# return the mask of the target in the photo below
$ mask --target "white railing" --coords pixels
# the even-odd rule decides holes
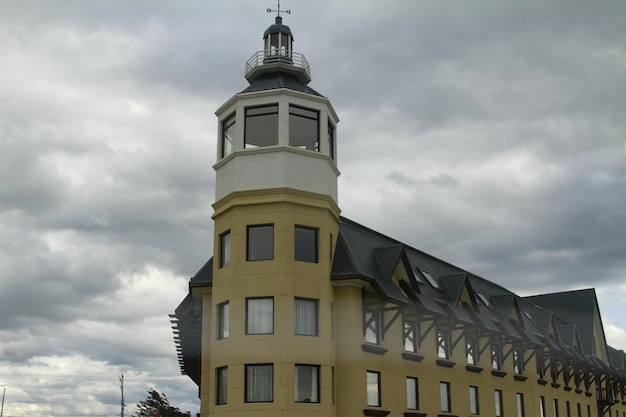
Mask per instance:
[[[289,52],[276,50],[257,51],[246,63],[245,74],[246,76],[257,67],[263,65],[276,63],[292,65],[297,68],[303,68],[310,78],[310,66],[303,54],[295,52]]]

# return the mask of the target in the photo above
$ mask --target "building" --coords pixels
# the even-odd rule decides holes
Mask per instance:
[[[171,315],[181,370],[198,385],[202,416],[403,416],[407,417],[475,415],[480,416],[626,417],[626,354],[607,346],[594,289],[521,297],[494,283],[340,216],[337,197],[337,115],[328,99],[309,87],[310,67],[304,56],[293,51],[293,34],[279,16],[263,35],[264,47],[247,61],[245,75],[250,85],[216,110],[219,125],[216,182],[214,255],[189,282],[189,294]]]

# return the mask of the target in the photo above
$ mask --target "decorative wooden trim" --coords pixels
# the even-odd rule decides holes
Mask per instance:
[[[385,417],[390,414],[390,411],[384,410],[383,410],[364,409],[363,412],[364,415],[370,417]]]
[[[479,373],[483,371],[483,368],[478,366],[472,365],[466,365],[466,370],[470,372]]]
[[[543,379],[538,379],[537,382],[540,385],[547,385],[548,381]]]
[[[452,361],[443,359],[437,359],[436,362],[437,365],[440,366],[448,368],[450,368],[454,367],[456,363]]]
[[[424,358],[424,356],[414,353],[408,352],[404,352],[403,351],[402,356],[403,359],[417,362],[421,362]]]
[[[381,355],[385,354],[388,350],[388,349],[373,345],[367,344],[362,344],[361,346],[363,351],[366,352]]]
[[[504,377],[508,374],[506,372],[499,370],[492,370],[491,373],[493,376],[500,377]]]
[[[520,374],[515,374],[514,377],[515,380],[520,381],[525,381],[529,378],[528,377]]]

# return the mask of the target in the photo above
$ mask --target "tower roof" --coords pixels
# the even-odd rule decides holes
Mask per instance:
[[[282,22],[282,17],[280,16],[276,16],[275,19],[275,23],[269,27],[268,28],[264,33],[263,38],[265,39],[268,34],[278,33],[282,33],[287,35],[291,35],[293,40],[293,38],[292,33],[290,29],[287,25],[283,25]]]

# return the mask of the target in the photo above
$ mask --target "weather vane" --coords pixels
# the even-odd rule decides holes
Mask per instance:
[[[280,16],[281,11],[280,6],[280,0],[278,0],[278,5],[277,10],[273,10],[269,8],[267,9],[267,13],[277,12],[277,16]],[[291,10],[283,10],[284,13],[291,14]]]

